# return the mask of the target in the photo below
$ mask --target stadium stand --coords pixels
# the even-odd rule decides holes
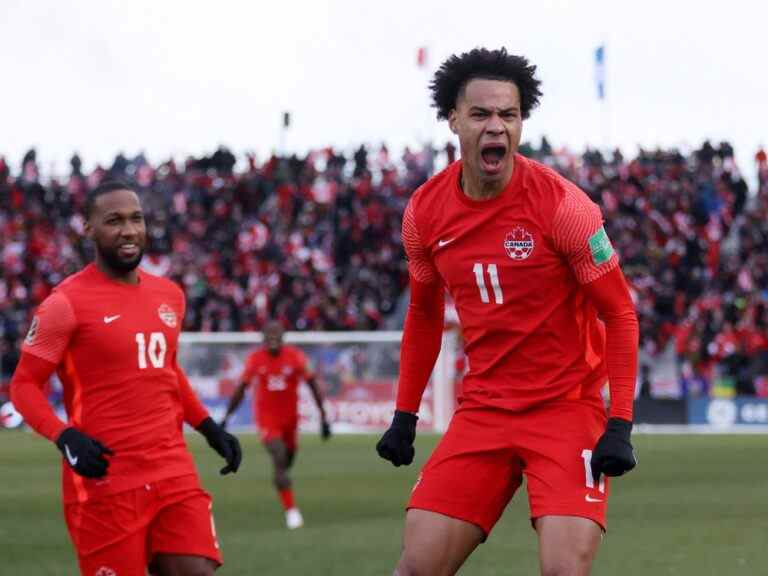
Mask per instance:
[[[407,272],[399,236],[402,212],[412,191],[439,167],[454,158],[457,150],[450,145],[439,151],[430,146],[393,158],[385,146],[372,152],[361,146],[348,157],[328,147],[303,156],[271,157],[261,164],[252,154],[239,159],[224,147],[209,156],[153,165],[142,155],[128,159],[120,153],[109,168],[99,167],[87,174],[77,154],[71,160],[71,173],[64,179],[41,177],[35,150],[27,152],[16,175],[0,156],[0,384],[9,380],[32,311],[60,280],[86,263],[88,246],[79,239],[83,224],[80,213],[87,189],[107,177],[127,178],[142,188],[151,245],[144,262],[148,270],[171,277],[185,288],[188,300],[185,331],[258,331],[269,316],[276,316],[290,330],[371,330],[398,326],[399,302],[407,283]],[[580,153],[555,149],[543,138],[539,146],[523,145],[522,152],[551,166],[582,187],[603,209],[607,227],[632,286],[640,319],[644,373],[666,351],[672,350],[685,394],[710,395],[717,372],[728,377],[738,394],[768,395],[768,311],[768,163],[764,149],[757,152],[758,190],[750,195],[728,142],[713,146],[707,142],[687,156],[676,150],[640,151],[636,157],[626,160],[618,150],[608,157],[593,149]],[[640,390],[646,395],[652,392],[647,380]]]

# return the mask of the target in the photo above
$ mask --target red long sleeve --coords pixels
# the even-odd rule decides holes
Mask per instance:
[[[441,347],[444,316],[444,291],[442,283],[436,281],[428,284],[422,283],[411,277],[410,282],[410,300],[405,322],[401,346],[400,369],[396,405],[397,410],[414,413],[418,412],[422,397]]]
[[[184,421],[196,429],[205,419],[209,417],[209,413],[197,396],[191,386],[185,374],[174,359],[174,367],[178,377],[182,406],[184,413]]]
[[[26,352],[22,352],[20,360],[12,379],[10,389],[12,402],[15,408],[23,417],[27,424],[40,434],[54,442],[68,425],[58,418],[44,394],[42,389],[56,369],[56,364],[40,358]]]
[[[639,335],[639,327],[633,303],[621,269],[617,267],[598,279],[582,286],[588,296],[595,306],[606,327],[606,360],[611,400],[610,416],[632,421],[634,394],[637,374],[637,362]]]

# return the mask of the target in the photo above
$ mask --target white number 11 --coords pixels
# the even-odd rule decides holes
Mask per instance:
[[[503,295],[500,283],[496,264],[489,264],[487,267],[488,274],[493,291],[496,304],[503,304]],[[474,263],[473,270],[475,276],[476,282],[480,292],[481,301],[484,303],[490,303],[489,294],[485,284],[484,271],[483,263]]]

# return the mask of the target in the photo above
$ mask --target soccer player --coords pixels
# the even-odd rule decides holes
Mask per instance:
[[[277,321],[271,321],[264,327],[264,346],[252,352],[247,359],[240,383],[230,400],[222,425],[226,427],[229,418],[242,402],[246,388],[252,384],[257,385],[253,406],[254,419],[258,424],[262,441],[272,460],[274,470],[273,481],[284,509],[287,528],[294,529],[303,526],[303,517],[295,503],[289,471],[294,462],[298,446],[298,385],[303,379],[310,389],[321,416],[321,437],[326,441],[331,435],[331,429],[327,419],[320,391],[314,374],[310,371],[306,357],[298,348],[283,344],[283,329]]]
[[[549,576],[588,575],[605,526],[609,483],[605,476],[619,476],[636,466],[630,441],[639,323],[615,252],[604,229],[600,210],[579,188],[549,168],[517,154],[523,122],[542,96],[534,67],[524,58],[499,50],[477,49],[445,60],[429,84],[439,119],[447,119],[460,144],[461,158],[415,191],[403,215],[402,236],[409,262],[411,295],[402,340],[400,375],[394,420],[377,445],[378,454],[398,466],[412,463],[418,406],[440,348],[445,290],[453,297],[461,325],[469,367],[457,410],[444,437],[424,467],[407,505],[403,551],[395,572],[400,576],[454,574],[481,541],[485,540],[525,476],[532,524],[538,537],[541,574]],[[606,412],[600,392],[607,380],[610,392],[610,413]]]
[[[211,497],[201,488],[190,452],[185,445],[182,428],[184,421],[196,428],[227,462],[221,473],[237,472],[242,457],[238,440],[215,423],[195,395],[177,361],[177,345],[186,303],[182,289],[169,281],[138,269],[146,243],[145,220],[136,190],[123,182],[104,182],[87,196],[85,232],[95,245],[95,261],[63,281],[39,307],[31,323],[11,385],[12,402],[33,429],[56,444],[63,457],[62,481],[65,518],[84,576],[139,576],[149,572],[159,575],[211,575],[222,561],[213,523]],[[63,384],[68,423],[59,420],[41,390],[55,370]]]

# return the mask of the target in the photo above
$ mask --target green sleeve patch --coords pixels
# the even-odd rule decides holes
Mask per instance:
[[[614,253],[613,247],[605,231],[604,227],[602,227],[589,238],[589,245],[593,261],[598,266],[609,261]]]

